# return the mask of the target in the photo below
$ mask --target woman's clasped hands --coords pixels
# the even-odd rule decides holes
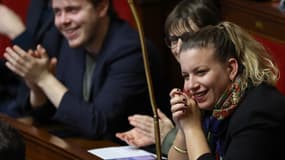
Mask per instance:
[[[174,121],[179,128],[184,131],[186,129],[193,129],[197,127],[201,128],[201,115],[200,110],[195,100],[189,91],[181,91],[180,89],[174,88],[170,93],[170,97],[171,97],[170,101],[171,107],[172,116]]]

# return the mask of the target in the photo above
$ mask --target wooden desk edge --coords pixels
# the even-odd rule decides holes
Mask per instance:
[[[0,119],[4,121],[10,125],[18,130],[24,138],[25,141],[32,142],[42,146],[56,153],[63,154],[71,159],[84,160],[100,160],[100,158],[87,152],[87,151],[82,148],[64,140],[56,136],[54,136],[43,130],[37,128],[33,126],[27,125],[17,121],[17,120],[10,117],[6,115],[0,113]]]

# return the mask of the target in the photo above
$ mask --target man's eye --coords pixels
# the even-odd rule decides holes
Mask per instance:
[[[56,9],[53,10],[54,15],[59,15],[60,13],[60,11]]]
[[[73,13],[77,13],[78,11],[78,9],[73,9],[69,12]]]
[[[69,7],[71,8],[67,8],[66,11],[66,12],[73,13],[77,13],[79,10],[79,8],[75,7]]]

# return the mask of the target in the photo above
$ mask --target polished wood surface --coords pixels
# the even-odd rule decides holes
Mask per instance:
[[[73,145],[79,146],[85,150],[90,150],[90,149],[106,147],[115,146],[119,146],[119,144],[111,142],[112,141],[100,140],[95,140],[80,138],[76,138],[72,137],[74,138],[64,138],[64,140]]]
[[[285,13],[280,11],[278,7],[279,3],[275,1],[268,1],[260,2],[252,0],[221,0],[223,15],[225,20],[231,21],[243,27],[249,31],[253,33],[271,40],[280,42],[285,44]]]
[[[98,141],[76,138],[62,139],[58,137],[54,136],[50,134],[44,130],[30,125],[25,124],[5,115],[0,114],[0,119],[6,122],[19,131],[23,137],[26,144],[26,159],[29,160],[99,160],[101,159],[87,152],[88,149],[105,147],[110,146],[116,146],[117,144],[107,141]]]

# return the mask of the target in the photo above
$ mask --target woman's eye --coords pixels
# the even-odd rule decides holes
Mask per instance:
[[[198,76],[199,75],[203,75],[206,74],[207,71],[205,70],[200,70],[196,72]]]

